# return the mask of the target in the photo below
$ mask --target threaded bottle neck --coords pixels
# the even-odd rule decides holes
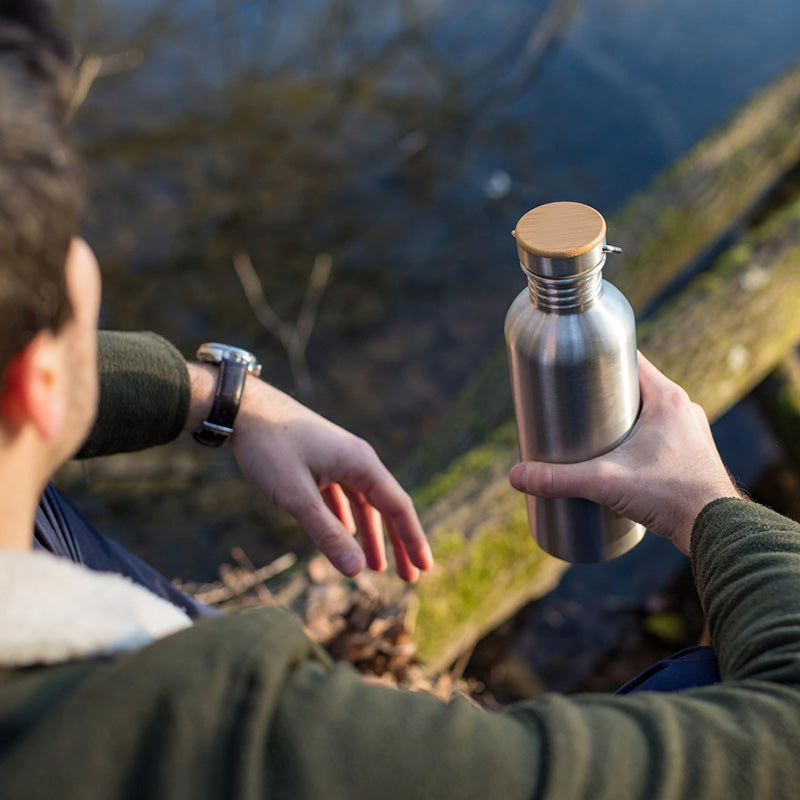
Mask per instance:
[[[544,277],[525,269],[528,280],[529,290],[532,303],[543,312],[561,314],[578,313],[592,306],[602,293],[602,269],[605,259],[595,267],[579,275],[559,278]]]

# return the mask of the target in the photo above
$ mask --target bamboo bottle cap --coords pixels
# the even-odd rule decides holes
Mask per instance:
[[[520,219],[514,232],[521,262],[524,269],[549,277],[562,277],[579,274],[596,266],[603,258],[606,233],[606,222],[599,212],[584,204],[572,202],[554,202],[534,208]]]
[[[606,234],[606,222],[598,211],[584,204],[572,202],[553,202],[533,209],[524,215],[518,222],[515,233],[519,246],[529,253],[550,258],[570,258],[587,252],[601,243]]]

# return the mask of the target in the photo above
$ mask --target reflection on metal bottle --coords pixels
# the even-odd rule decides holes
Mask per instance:
[[[607,254],[621,251],[606,244],[606,222],[596,210],[578,203],[559,202],[538,207],[522,216],[514,232],[522,268],[528,279],[528,287],[519,294],[506,315],[505,329],[521,455],[523,460],[571,463],[587,460],[613,449],[628,435],[640,410],[634,313],[623,295],[601,277]],[[575,498],[542,499],[527,497],[530,531],[543,550],[569,562],[598,562],[619,556],[642,540],[643,527],[585,499]]]

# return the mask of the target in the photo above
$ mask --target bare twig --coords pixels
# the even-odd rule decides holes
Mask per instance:
[[[233,578],[230,573],[222,576],[224,584],[196,594],[197,599],[209,605],[215,605],[226,601],[243,594],[269,579],[291,568],[297,562],[297,557],[292,553],[287,553],[269,564],[248,574],[238,575]]]
[[[327,253],[321,253],[316,256],[298,317],[296,328],[297,337],[303,345],[304,349],[309,340],[317,318],[320,302],[329,281],[332,265],[331,255]]]
[[[68,113],[70,119],[85,100],[94,82],[98,76],[102,67],[102,57],[93,54],[89,54],[82,59],[78,71],[78,77]]]
[[[475,649],[477,642],[462,653],[452,667],[449,674],[453,682],[456,683],[463,678],[463,674],[467,667]]]
[[[242,251],[237,251],[233,257],[234,268],[245,292],[246,297],[259,323],[277,338],[288,350],[288,344],[293,334],[292,328],[279,318],[265,297],[262,283],[254,268],[249,253]]]
[[[241,547],[234,547],[231,551],[231,555],[234,560],[244,570],[246,575],[255,573],[257,570],[254,564]],[[263,582],[261,582],[252,587],[260,602],[266,605],[277,605],[273,594]]]
[[[257,321],[279,341],[286,351],[298,395],[305,401],[313,395],[313,383],[307,363],[306,350],[317,319],[321,299],[328,284],[332,267],[332,259],[328,253],[320,253],[315,259],[295,326],[290,325],[280,318],[266,298],[262,282],[256,272],[249,254],[244,251],[237,251],[233,257],[233,265]]]
[[[78,76],[68,112],[68,118],[71,119],[86,99],[94,83],[98,78],[126,71],[135,69],[143,63],[144,57],[143,51],[137,47],[119,53],[102,56],[95,54],[87,54],[81,61],[78,71]]]

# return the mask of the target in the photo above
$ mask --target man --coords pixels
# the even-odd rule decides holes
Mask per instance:
[[[643,407],[636,429],[619,449],[582,465],[524,464],[511,471],[516,488],[544,495],[573,494],[601,502],[644,523],[690,554],[720,661],[723,683],[680,693],[574,697],[544,696],[492,714],[458,700],[446,706],[434,698],[366,684],[349,667],[332,664],[287,615],[273,609],[196,622],[142,588],[30,549],[38,496],[53,470],[80,444],[91,423],[97,391],[94,356],[99,284],[97,265],[87,245],[71,237],[78,218],[69,192],[75,164],[63,134],[59,86],[66,51],[47,33],[46,17],[20,13],[31,1],[0,4],[0,159],[0,339],[5,345],[0,405],[0,785],[3,798],[348,798],[691,798],[699,800],[795,797],[800,775],[800,526],[738,497],[714,447],[705,416],[682,391],[642,358],[640,367]],[[341,435],[314,421],[308,424],[321,438],[287,434],[307,412],[277,399],[279,465],[306,464],[309,445],[324,449]],[[305,499],[313,505],[317,486],[336,482],[335,468],[306,480]],[[406,530],[405,553],[426,565],[425,548]],[[356,485],[350,491],[362,492],[373,509],[384,503],[369,484]],[[234,437],[245,441],[253,432],[247,415]],[[330,522],[336,560],[341,529]],[[247,378],[245,393],[265,390]],[[360,458],[374,463],[360,445]]]

